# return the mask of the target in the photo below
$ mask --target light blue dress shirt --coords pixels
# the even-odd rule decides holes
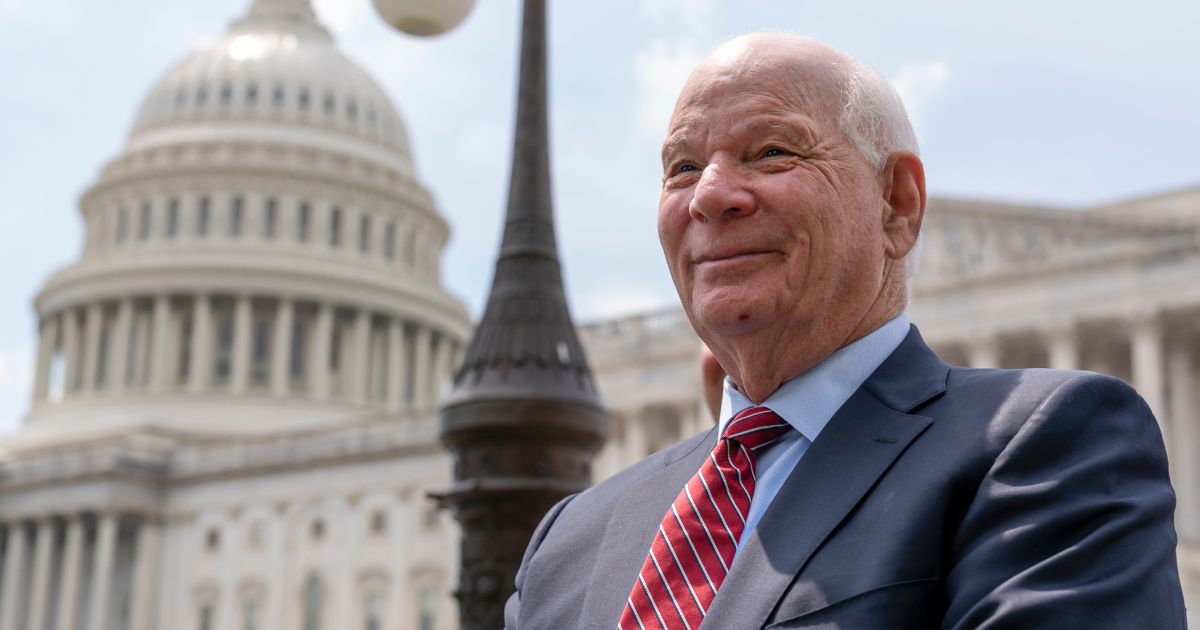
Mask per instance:
[[[796,429],[758,455],[756,462],[756,484],[744,530],[738,545],[739,550],[801,458],[834,414],[900,344],[908,333],[910,326],[907,316],[903,313],[866,336],[838,350],[808,371],[785,383],[761,404],[771,409]],[[721,432],[734,415],[755,404],[734,388],[727,377],[724,384],[719,427]]]

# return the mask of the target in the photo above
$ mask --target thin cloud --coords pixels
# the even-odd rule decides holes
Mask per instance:
[[[649,46],[634,54],[634,66],[638,87],[638,114],[643,130],[659,138],[665,133],[676,98],[688,76],[702,58],[699,48],[692,40],[673,42],[657,39],[650,41]]]
[[[907,64],[901,67],[893,80],[893,84],[903,100],[913,125],[920,136],[920,131],[936,102],[944,92],[951,77],[950,65],[944,61]]]
[[[70,0],[0,0],[0,17],[25,26],[35,26],[60,25],[74,20],[79,14],[79,7]]]

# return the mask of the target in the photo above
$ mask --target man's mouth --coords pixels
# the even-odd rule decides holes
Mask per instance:
[[[759,250],[755,251],[725,252],[709,254],[698,256],[695,260],[696,265],[731,263],[735,263],[752,260],[756,258],[773,254],[778,253],[774,250]]]

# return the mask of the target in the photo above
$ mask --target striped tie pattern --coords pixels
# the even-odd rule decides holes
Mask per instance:
[[[696,474],[690,479],[666,513],[632,590],[618,625],[618,630],[697,630],[733,563],[737,545],[744,528],[755,486],[755,458],[757,452],[779,439],[791,428],[789,424],[766,407],[752,407],[739,413],[729,422],[715,448]]]

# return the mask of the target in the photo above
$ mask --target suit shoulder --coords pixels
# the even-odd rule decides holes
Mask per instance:
[[[658,474],[666,465],[695,452],[696,448],[703,448],[713,436],[712,430],[687,438],[664,448],[636,462],[583,491],[578,497],[576,503],[594,510],[597,503],[610,501],[621,497],[629,485],[644,478]]]

